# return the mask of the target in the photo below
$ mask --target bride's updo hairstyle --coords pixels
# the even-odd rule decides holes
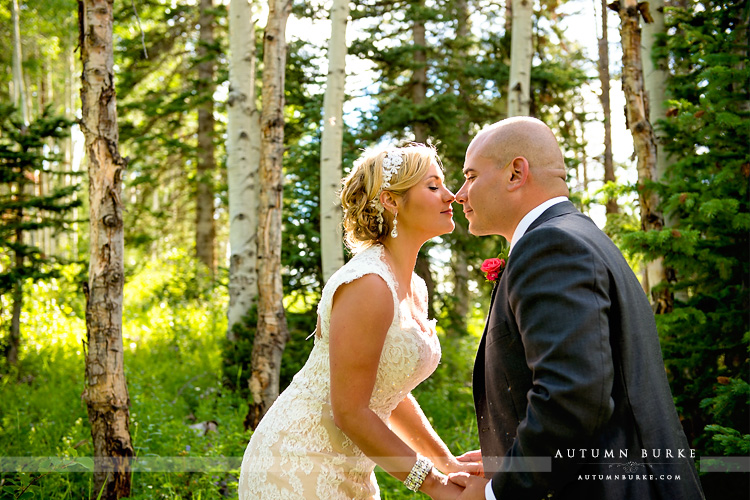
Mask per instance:
[[[382,242],[392,229],[393,215],[379,205],[380,193],[386,191],[400,197],[406,195],[407,191],[422,180],[433,161],[442,167],[434,147],[416,143],[402,148],[390,148],[383,150],[368,150],[355,162],[350,173],[343,180],[340,195],[341,204],[344,212],[343,217],[344,240],[349,249],[356,254],[378,242]],[[402,161],[388,182],[390,186],[384,187],[384,161],[386,156],[393,157],[395,153],[400,154]]]

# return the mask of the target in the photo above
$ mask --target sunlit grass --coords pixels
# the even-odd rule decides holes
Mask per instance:
[[[227,288],[213,285],[208,277],[184,252],[175,252],[161,262],[150,262],[127,277],[124,293],[123,332],[125,370],[130,398],[130,430],[136,457],[241,457],[250,435],[242,426],[248,403],[222,386],[221,343],[226,334]],[[28,286],[23,317],[23,341],[19,365],[0,379],[0,457],[89,457],[93,455],[86,403],[80,398],[84,388],[85,303],[80,280],[82,268],[70,267],[61,278]],[[484,318],[472,319],[473,335],[452,339],[443,334],[443,360],[435,375],[415,391],[416,398],[455,454],[477,447],[470,387],[471,362]],[[239,468],[227,471],[134,473],[132,498],[221,498],[235,495]],[[0,474],[0,480],[17,491],[35,479],[30,498],[57,499],[80,499],[92,493],[92,475],[85,471],[44,474]],[[401,483],[381,471],[377,473],[383,499],[426,498],[406,490]],[[288,296],[286,305],[296,313],[308,311],[317,297]],[[208,421],[216,422],[218,431],[205,434],[189,426]]]

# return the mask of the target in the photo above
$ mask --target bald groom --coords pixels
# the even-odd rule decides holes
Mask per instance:
[[[502,234],[511,244],[505,270],[496,285],[474,366],[473,388],[485,478],[456,475],[450,479],[466,487],[461,499],[495,499],[648,500],[700,500],[703,496],[686,437],[679,421],[666,377],[652,309],[638,281],[617,247],[588,217],[579,212],[569,200],[564,159],[554,134],[541,120],[517,116],[494,124],[475,136],[466,153],[464,184],[456,195],[468,219],[470,232],[476,236]]]

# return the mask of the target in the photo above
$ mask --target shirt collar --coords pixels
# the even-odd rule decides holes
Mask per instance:
[[[560,196],[548,200],[539,205],[527,213],[520,221],[513,234],[510,244],[509,256],[517,243],[526,232],[530,225],[549,208],[555,205],[568,200],[567,196]]]

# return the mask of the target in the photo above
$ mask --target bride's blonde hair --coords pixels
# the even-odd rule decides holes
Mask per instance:
[[[343,179],[340,194],[341,204],[344,212],[343,217],[344,240],[348,248],[356,254],[378,242],[382,242],[392,229],[392,217],[387,210],[382,213],[382,223],[379,218],[380,212],[371,202],[379,198],[380,193],[386,191],[398,196],[403,196],[425,176],[433,161],[442,169],[435,147],[428,145],[414,143],[405,147],[380,150],[368,150],[355,162],[350,173]],[[381,190],[384,175],[383,162],[386,154],[394,151],[399,152],[403,161],[389,181],[390,186]]]

